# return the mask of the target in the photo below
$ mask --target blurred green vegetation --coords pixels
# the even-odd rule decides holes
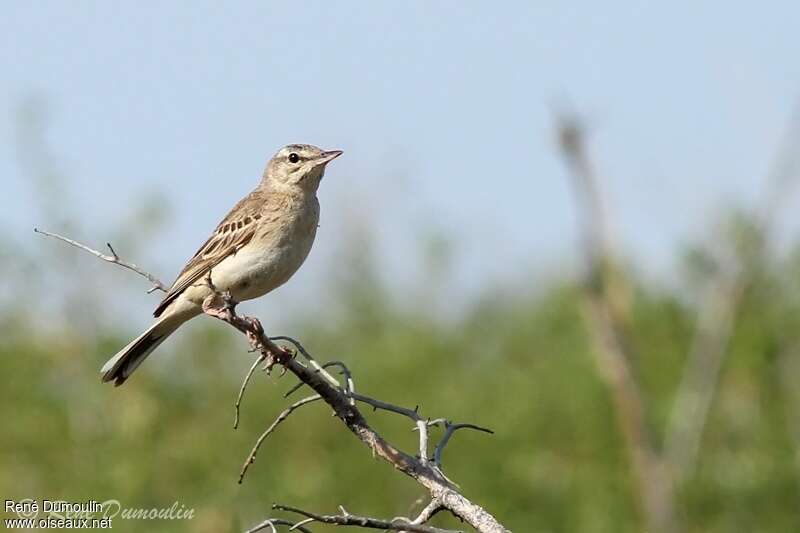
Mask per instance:
[[[272,515],[270,503],[278,502],[325,513],[343,505],[351,512],[384,517],[414,514],[425,502],[422,488],[370,454],[319,402],[299,410],[268,439],[241,486],[237,484],[239,469],[257,436],[288,403],[281,395],[293,384],[292,378],[257,374],[245,397],[240,428],[232,430],[233,403],[251,359],[243,339],[222,324],[203,318],[164,345],[121,390],[100,383],[98,368],[137,332],[126,328],[124,312],[114,303],[142,287],[141,280],[62,244],[0,234],[0,407],[0,495],[5,499],[119,500],[125,508],[166,508],[177,502],[196,513],[192,520],[114,521],[115,531],[239,532]],[[413,291],[403,291],[381,279],[367,234],[357,233],[321,299],[333,305],[323,313],[304,312],[274,334],[292,334],[320,359],[344,359],[354,373],[358,391],[398,404],[419,407],[423,414],[492,427],[494,435],[466,431],[454,437],[444,456],[445,470],[469,496],[516,532],[644,532],[634,482],[609,391],[595,368],[581,310],[581,287],[575,279],[531,272],[529,277],[487,287],[452,310],[440,287],[452,269],[451,247],[445,236],[435,234],[420,245],[427,264]],[[629,329],[636,359],[631,363],[645,396],[647,425],[662,443],[704,293],[725,259],[742,265],[751,280],[742,298],[695,470],[676,488],[679,517],[689,532],[800,532],[800,396],[795,377],[800,375],[800,246],[756,247],[750,217],[737,212],[713,245],[694,244],[685,250],[669,286],[638,275],[635,263],[625,269],[631,292]],[[109,238],[134,261],[169,209],[147,198],[118,228],[84,231],[62,201],[39,206],[42,225],[77,237]],[[367,415],[380,431],[410,452],[417,441],[406,419],[380,412]],[[31,171],[33,186],[50,191],[60,176],[49,167]],[[442,513],[433,522],[446,528],[463,526]]]
[[[0,404],[4,410],[0,455],[0,493],[6,498],[116,499],[131,507],[169,507],[175,500],[196,510],[196,518],[184,521],[115,521],[114,528],[121,531],[239,531],[270,515],[270,503],[279,502],[331,513],[341,504],[353,512],[387,517],[411,514],[422,489],[375,458],[318,403],[300,410],[268,440],[241,487],[236,483],[238,470],[258,434],[288,402],[280,396],[292,383],[291,377],[258,375],[246,394],[240,430],[232,430],[233,401],[250,360],[243,339],[211,320],[169,342],[121,390],[99,384],[97,368],[136,332],[103,327],[89,333],[73,324],[93,321],[82,312],[103,313],[101,301],[85,301],[58,324],[41,324],[35,303],[5,309],[0,317]],[[642,532],[629,467],[608,392],[595,370],[580,313],[580,289],[570,280],[553,278],[546,286],[491,287],[462,311],[443,319],[426,310],[426,302],[401,303],[362,254],[353,259],[335,280],[336,320],[318,320],[309,312],[283,332],[296,336],[321,359],[343,358],[355,373],[358,390],[402,405],[420,405],[423,414],[479,423],[497,430],[494,436],[467,432],[457,435],[445,454],[446,471],[468,494],[516,531],[587,532]],[[800,397],[793,379],[800,369],[796,344],[800,323],[800,252],[760,261],[754,282],[745,294],[703,441],[699,467],[678,489],[680,511],[690,532],[758,531],[782,533],[800,530],[800,462]],[[649,403],[648,421],[657,436],[663,434],[694,326],[696,310],[686,290],[635,282],[631,329],[640,359],[633,362]],[[410,451],[416,441],[407,420],[381,413],[368,414],[377,427]],[[697,248],[687,255],[687,286],[700,285],[712,269]],[[435,523],[459,528],[450,516],[438,516]]]

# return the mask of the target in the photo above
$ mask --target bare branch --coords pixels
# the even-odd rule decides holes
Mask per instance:
[[[428,445],[428,420],[420,416],[418,412],[418,405],[414,410],[398,406],[356,393],[352,393],[349,397],[367,404],[373,407],[373,411],[379,409],[400,414],[412,419],[415,423],[415,428],[419,433],[419,448],[418,457],[425,464],[428,460],[428,455],[427,451]]]
[[[275,420],[260,436],[242,467],[239,478],[238,483],[241,484],[246,473],[250,465],[254,462],[256,455],[265,439],[275,430],[278,425],[289,417],[296,409],[320,399],[321,395],[315,394],[315,395],[304,398],[294,403],[281,412]]]
[[[318,364],[299,342],[289,337],[267,337],[258,318],[237,315],[230,293],[217,291],[208,274],[206,281],[212,291],[201,306],[206,314],[229,324],[245,335],[253,351],[259,351],[261,356],[251,368],[242,385],[237,400],[237,410],[250,377],[258,363],[264,362],[266,371],[278,364],[293,374],[302,382],[314,390],[316,394],[297,401],[282,412],[260,437],[242,468],[239,483],[254,460],[260,446],[271,432],[296,409],[319,399],[324,400],[350,431],[378,457],[389,463],[396,469],[415,480],[428,490],[432,499],[481,533],[507,533],[507,529],[485,510],[462,495],[436,465],[430,464],[426,456],[428,422],[419,415],[417,411],[399,407],[355,393],[351,374],[343,363],[336,361],[326,365],[340,367],[347,380],[346,389]],[[412,457],[388,442],[370,426],[355,404],[354,399],[375,407],[396,412],[414,419],[420,431],[420,458]],[[386,522],[390,529],[442,533],[446,531],[415,524],[407,519],[396,519]],[[289,525],[300,530],[306,522],[294,523],[278,519],[268,519],[251,531],[269,528],[274,531],[276,525]],[[117,263],[119,259],[111,248],[113,256],[106,256],[72,240],[58,236],[56,237],[109,262]],[[295,359],[294,353],[276,344],[274,340],[285,340],[292,343],[309,363],[310,368]],[[354,517],[343,511],[346,520],[366,517]],[[431,508],[427,511],[431,516],[435,510]]]
[[[353,393],[352,396],[355,400],[368,404],[375,410],[379,409],[400,414],[407,417],[416,422],[425,420],[418,414],[418,406],[413,409],[403,407],[395,405],[363,395],[357,393]]]
[[[393,446],[371,428],[357,408],[350,404],[348,396],[339,389],[333,387],[315,373],[293,360],[280,361],[302,381],[315,390],[333,408],[335,413],[360,440],[372,450],[373,454],[387,461],[397,469],[416,480],[428,490],[433,498],[442,502],[442,506],[471,525],[480,532],[490,533],[507,531],[492,515],[460,494],[438,468],[419,459],[412,457]],[[422,419],[416,411],[396,406],[356,394],[353,397],[377,408],[393,411],[413,419],[417,418]]]
[[[295,530],[300,531],[303,533],[313,533],[303,525],[307,522],[306,520],[296,523],[283,519],[278,519],[274,518],[272,519],[268,519],[254,527],[246,531],[246,533],[254,533],[265,529],[270,528],[271,533],[277,533],[277,529],[275,526],[279,525],[290,526],[289,531]]]
[[[153,275],[134,264],[122,260],[114,250],[110,243],[106,244],[113,255],[107,255],[74,240],[57,234],[34,228],[34,232],[60,240],[89,253],[107,262],[115,264],[128,269],[144,277],[153,284],[153,288],[148,291],[148,293],[154,290],[168,291],[168,287]]]
[[[328,368],[335,366],[341,368],[341,373],[345,376],[346,380],[347,389],[349,393],[353,393],[355,390],[354,382],[350,370],[340,361],[330,361],[321,365],[322,370]],[[304,386],[304,382],[298,382],[285,393],[284,394],[284,398],[286,398]],[[354,404],[355,400],[351,398],[351,403]],[[315,370],[318,374],[321,370]],[[275,341],[275,338],[270,339]],[[337,383],[338,385],[338,381],[334,380]]]
[[[233,307],[214,308],[210,298],[204,308],[211,315],[227,322],[246,334],[253,348],[262,351],[273,364],[281,364],[312,389],[332,408],[334,412],[360,440],[372,450],[373,454],[391,463],[394,467],[417,481],[429,490],[432,497],[442,502],[442,506],[481,532],[490,533],[499,533],[508,531],[492,515],[460,494],[455,486],[436,465],[430,465],[426,459],[427,431],[427,420],[420,416],[417,409],[410,409],[397,406],[356,393],[351,396],[346,392],[323,377],[319,369],[313,370],[301,364],[264,334],[263,329],[257,319],[237,316]],[[376,408],[394,412],[408,417],[416,422],[418,428],[422,428],[420,440],[421,457],[417,458],[412,457],[393,446],[371,428],[356,406],[352,405],[352,398]],[[243,468],[241,480],[259,445],[274,428],[279,423],[294,409],[304,404],[304,400],[311,401],[310,397],[292,405],[263,434]],[[297,347],[309,361],[314,360],[308,352]]]
[[[340,368],[341,373],[345,378],[346,388],[350,397],[355,393],[355,386],[351,371],[349,369],[342,361],[335,360],[333,361],[329,361],[321,366],[324,368],[328,368],[334,366]],[[351,405],[355,405],[355,399],[351,398]]]
[[[270,338],[271,341],[287,341],[293,344],[295,347],[316,371],[324,376],[330,383],[336,387],[340,387],[339,382],[325,370],[325,365],[319,365],[306,349],[302,346],[300,342],[288,336],[278,336]]]
[[[390,520],[386,520],[350,514],[341,507],[342,514],[336,515],[325,515],[314,513],[297,508],[278,504],[273,504],[272,508],[276,510],[291,512],[304,516],[313,521],[340,526],[355,526],[365,528],[393,531],[404,531],[416,533],[459,533],[458,531],[452,530],[447,530],[415,523],[406,518],[394,518]]]
[[[361,441],[371,449],[374,455],[387,461],[400,471],[416,480],[428,490],[432,497],[442,502],[442,506],[471,525],[480,532],[491,533],[507,531],[492,515],[460,494],[450,481],[436,467],[416,458],[412,457],[393,446],[371,428],[357,408],[351,404],[346,393],[330,384],[327,380],[321,378],[318,373],[300,364],[262,334],[260,343],[263,349],[267,350],[283,365],[321,396],[324,401],[333,408],[334,412]],[[395,406],[356,394],[355,399],[408,416],[421,418],[415,411]]]
[[[423,524],[430,520],[436,514],[444,509],[440,501],[436,499],[432,499],[426,507],[422,509],[418,515],[411,523],[418,524]]]
[[[445,447],[454,433],[460,429],[471,429],[490,434],[495,434],[491,429],[468,423],[458,423],[454,424],[448,420],[444,419],[437,419],[432,421],[428,422],[428,426],[440,425],[444,425],[445,431],[439,442],[435,446],[433,459],[436,466],[441,467],[441,458]]]
[[[245,390],[257,366],[267,358],[262,352],[259,355],[251,366],[244,379],[240,388],[240,390],[235,403],[235,416],[233,428],[237,430],[240,417],[240,407]]]

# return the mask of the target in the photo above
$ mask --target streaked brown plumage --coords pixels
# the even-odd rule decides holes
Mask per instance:
[[[145,332],[108,361],[101,370],[103,381],[114,381],[115,385],[121,385],[150,353],[183,323],[202,313],[202,302],[213,293],[207,282],[208,274],[216,290],[229,291],[234,301],[242,301],[262,296],[286,282],[303,263],[313,244],[319,217],[319,206],[316,193],[327,163],[340,155],[340,151],[323,151],[311,145],[287,145],[269,161],[259,186],[235,205],[182,270],[153,314],[158,320]]]

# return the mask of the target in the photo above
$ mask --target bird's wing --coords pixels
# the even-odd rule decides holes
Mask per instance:
[[[243,199],[231,210],[217,227],[212,235],[200,248],[182,270],[154,312],[154,316],[158,317],[181,293],[196,282],[227,257],[234,254],[249,242],[253,238],[258,221],[262,216],[261,210],[264,203],[263,193],[257,190],[251,193]]]

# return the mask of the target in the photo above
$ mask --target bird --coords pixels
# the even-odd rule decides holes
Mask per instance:
[[[287,282],[305,261],[313,245],[318,225],[320,209],[317,192],[327,164],[342,154],[340,150],[324,150],[309,144],[289,144],[278,151],[267,164],[258,186],[235,205],[183,268],[153,313],[157,319],[147,330],[109,359],[101,369],[102,382],[113,381],[115,386],[123,384],[147,357],[155,349],[184,323],[203,313],[203,301],[216,292],[229,293],[232,301],[237,303],[262,296]]]

